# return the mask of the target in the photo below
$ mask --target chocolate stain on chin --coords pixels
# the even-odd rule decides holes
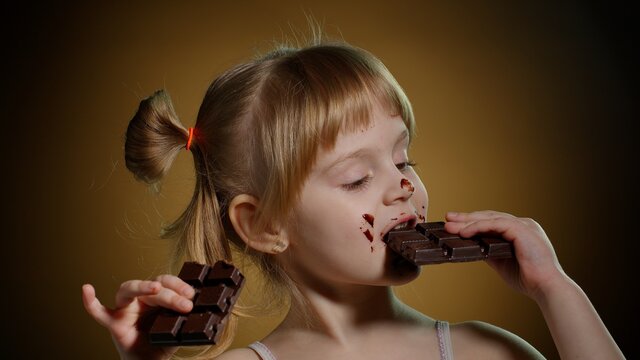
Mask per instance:
[[[413,193],[415,190],[415,188],[412,183],[408,179],[404,178],[401,181],[401,187],[410,193]]]
[[[374,223],[374,216],[370,214],[366,214],[366,213],[361,216],[373,227]]]

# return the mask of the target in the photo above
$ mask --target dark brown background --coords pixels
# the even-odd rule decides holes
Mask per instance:
[[[493,1],[478,6],[476,2],[360,1],[267,1],[142,1],[86,5],[6,6],[2,10],[4,76],[2,104],[4,135],[3,203],[5,218],[5,308],[3,354],[27,358],[76,358],[109,359],[117,357],[107,333],[83,312],[79,289],[84,282],[94,283],[102,300],[111,306],[116,289],[125,279],[150,277],[163,269],[167,245],[156,238],[161,223],[172,220],[184,207],[193,187],[192,158],[186,151],[177,158],[159,199],[151,195],[123,168],[122,151],[124,130],[140,99],[163,87],[169,90],[185,127],[193,125],[205,89],[216,75],[291,32],[289,26],[305,29],[305,12],[324,22],[327,31],[378,55],[396,76],[414,104],[419,133],[412,152],[431,197],[429,220],[442,219],[447,210],[495,209],[538,219],[552,240],[565,270],[582,286],[629,358],[638,354],[629,326],[637,319],[635,266],[638,188],[636,145],[632,122],[638,121],[635,41],[630,32],[634,12],[615,3],[527,2]],[[418,280],[397,290],[403,299],[428,315],[451,321],[478,319],[494,323],[520,335],[550,358],[558,358],[543,320],[534,302],[508,289],[484,263],[428,266]],[[243,321],[236,347],[264,336],[276,324],[277,316]],[[245,298],[256,295],[248,288]]]

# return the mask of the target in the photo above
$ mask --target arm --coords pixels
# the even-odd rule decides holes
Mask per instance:
[[[566,277],[565,279],[547,284],[537,297],[536,301],[542,312],[562,359],[590,358],[595,359],[624,359],[623,355],[586,295],[574,281]]]
[[[539,224],[531,219],[519,218],[508,214],[491,211],[481,211],[470,213],[447,213],[447,231],[459,234],[464,237],[471,237],[480,233],[497,233],[507,240],[513,242],[515,253],[515,259],[504,259],[487,261],[493,267],[511,287],[533,299],[541,309],[561,358],[566,359],[624,359],[623,355],[583,291],[562,270],[550,241]]]

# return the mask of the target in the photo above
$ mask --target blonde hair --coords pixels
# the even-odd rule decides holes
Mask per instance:
[[[274,260],[273,256],[247,248],[231,226],[227,213],[229,202],[238,194],[251,194],[260,200],[257,212],[257,232],[273,224],[283,224],[287,219],[320,148],[331,149],[339,133],[353,131],[369,124],[372,107],[377,100],[395,114],[401,115],[409,131],[413,135],[414,121],[411,105],[402,89],[381,61],[367,51],[342,42],[316,41],[301,47],[281,45],[265,55],[226,71],[213,81],[206,93],[198,114],[191,146],[196,172],[195,190],[188,206],[178,218],[163,230],[162,237],[174,239],[173,269],[188,260],[211,264],[220,259],[232,261],[232,248],[246,254],[262,272],[268,280],[266,285],[274,296],[300,296],[287,274]],[[167,172],[176,155],[185,147],[189,134],[176,115],[170,98],[166,91],[160,90],[142,101],[127,129],[125,147],[126,167],[140,180],[155,186]],[[235,334],[237,315],[233,313],[218,344],[201,355],[210,356],[224,351],[231,343]]]

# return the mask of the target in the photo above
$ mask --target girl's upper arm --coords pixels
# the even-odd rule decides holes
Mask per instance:
[[[469,353],[470,358],[513,359],[546,359],[542,354],[527,342],[518,336],[506,330],[484,322],[478,321],[470,321],[451,325],[451,330],[452,344],[454,356],[458,354],[467,359],[465,352]]]
[[[215,358],[217,360],[260,360],[260,357],[252,350],[248,348],[238,348],[227,351]]]

